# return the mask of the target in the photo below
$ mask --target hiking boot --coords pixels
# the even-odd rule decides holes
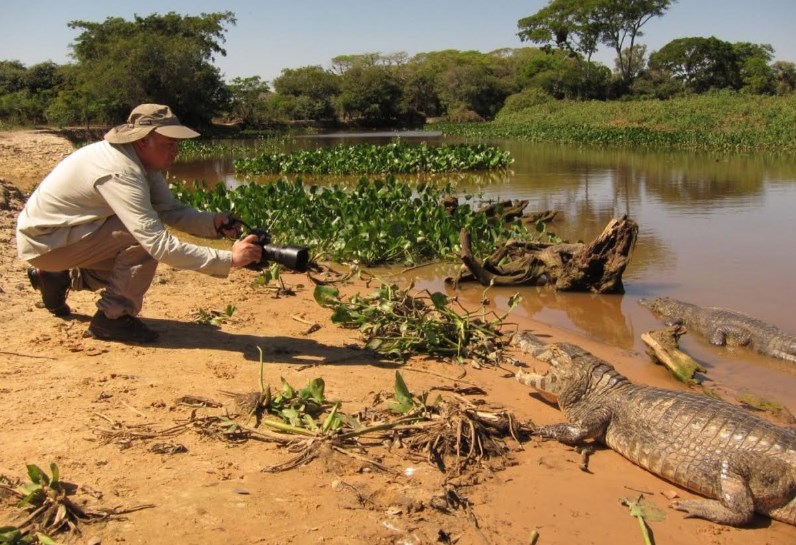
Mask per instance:
[[[159,338],[159,334],[148,327],[138,318],[128,315],[123,315],[116,319],[111,319],[106,316],[103,311],[98,310],[90,322],[86,335],[101,340],[136,343],[151,343],[155,341]]]
[[[68,271],[53,272],[44,271],[34,267],[27,268],[27,276],[33,288],[40,291],[44,307],[53,314],[57,316],[64,316],[69,315],[71,311],[70,307],[66,303],[67,296],[71,283],[70,276]]]

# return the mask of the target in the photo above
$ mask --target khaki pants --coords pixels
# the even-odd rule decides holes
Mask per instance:
[[[158,264],[138,243],[116,216],[111,216],[100,229],[83,239],[71,245],[53,250],[48,253],[30,260],[30,264],[45,271],[58,271],[71,270],[71,289],[95,291],[105,287],[96,306],[109,318],[114,319],[124,315],[136,316],[141,310],[144,296],[151,284]]]

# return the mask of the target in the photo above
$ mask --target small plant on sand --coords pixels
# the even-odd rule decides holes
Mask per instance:
[[[50,463],[50,476],[36,464],[26,465],[29,482],[13,485],[7,482],[0,481],[0,487],[20,498],[18,506],[26,511],[28,516],[17,525],[0,528],[0,543],[36,543],[47,544],[55,542],[47,535],[61,532],[79,532],[78,523],[83,522],[91,522],[105,520],[126,513],[153,506],[143,505],[124,510],[100,508],[92,509],[78,503],[71,498],[77,491],[78,486],[61,480],[59,470],[55,463]]]
[[[223,311],[211,309],[200,308],[196,310],[196,322],[200,324],[207,325],[218,326],[224,323],[236,313],[237,309],[235,306],[230,304],[225,307]]]

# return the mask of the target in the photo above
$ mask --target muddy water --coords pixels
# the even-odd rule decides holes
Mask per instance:
[[[507,141],[492,141],[511,152],[515,161],[508,173],[454,177],[463,194],[483,192],[483,198],[529,199],[528,211],[557,210],[560,214],[548,228],[567,240],[593,240],[611,219],[626,213],[639,224],[640,234],[631,262],[624,276],[626,294],[607,296],[557,293],[546,287],[492,289],[489,294],[495,304],[504,306],[512,293],[519,290],[524,300],[512,315],[518,320],[532,318],[639,354],[639,365],[648,365],[640,333],[662,326],[637,300],[641,297],[669,296],[705,306],[721,306],[744,312],[796,335],[796,293],[793,282],[796,266],[793,236],[796,205],[796,157],[671,153],[585,149]],[[741,348],[731,349],[715,347],[689,333],[681,339],[681,347],[707,368],[706,385],[779,402],[796,415],[796,365],[763,358]],[[239,183],[230,160],[177,164],[171,174],[181,179],[203,179],[211,183],[221,181],[230,186]],[[442,278],[456,268],[436,266],[412,270],[419,287],[444,290]],[[341,138],[303,139],[298,145],[303,148],[340,143]],[[466,285],[460,295],[479,301],[484,288]]]

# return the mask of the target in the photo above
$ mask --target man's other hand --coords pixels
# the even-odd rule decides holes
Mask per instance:
[[[256,235],[251,234],[242,239],[236,241],[232,247],[232,268],[241,268],[253,263],[259,262],[262,254],[262,248],[258,243],[258,239]]]
[[[231,214],[225,213],[219,213],[214,216],[214,224],[216,232],[223,237],[233,239],[238,239],[241,235],[241,230],[243,226],[243,222],[238,218]]]

